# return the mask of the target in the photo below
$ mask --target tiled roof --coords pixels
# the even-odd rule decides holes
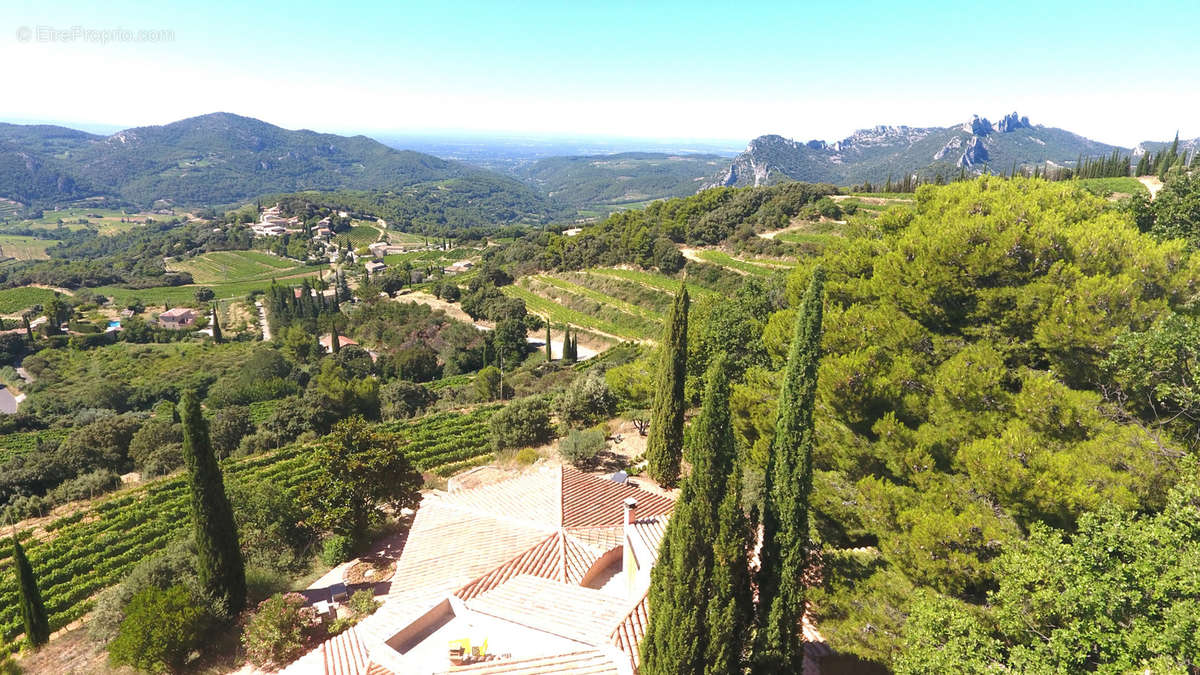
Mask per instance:
[[[656,562],[659,552],[661,542],[665,535],[668,517],[638,518],[627,530],[631,548],[640,569],[651,566]]]
[[[321,643],[317,647],[283,669],[279,675],[364,675],[368,670],[369,657],[355,627],[350,628],[334,637]]]
[[[568,528],[608,526],[618,525],[623,522],[623,503],[626,498],[633,497],[637,500],[636,516],[640,518],[669,513],[675,504],[671,498],[642,490],[628,483],[616,483],[607,479],[583,473],[570,467],[562,467],[562,526]]]
[[[623,545],[624,531],[623,525],[590,528],[573,528],[569,530],[570,536],[581,544],[591,549],[598,554],[602,554]]]
[[[592,650],[560,655],[514,660],[500,660],[453,668],[437,675],[456,675],[460,673],[467,675],[545,675],[561,673],[570,673],[578,675],[617,675],[618,670],[609,658],[600,652]]]
[[[633,672],[637,672],[640,656],[640,645],[645,633],[648,623],[648,593],[633,607],[612,633],[611,638],[614,645],[628,656]]]
[[[601,591],[526,575],[513,578],[501,585],[467,602],[468,609],[562,637],[597,646],[608,643],[614,626],[622,619],[627,608],[627,601]]]

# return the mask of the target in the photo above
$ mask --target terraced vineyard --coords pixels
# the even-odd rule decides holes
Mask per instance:
[[[138,562],[155,554],[189,526],[188,487],[183,475],[162,479],[144,487],[121,493],[48,525],[46,535],[35,539],[22,532],[54,631],[91,612],[96,593],[119,582]],[[400,445],[419,469],[449,475],[490,460],[486,423],[498,406],[487,406],[468,413],[454,412],[439,413],[414,420],[382,424],[379,428],[400,435]],[[273,453],[222,463],[227,483],[269,481],[294,491],[320,471],[306,446],[295,444]],[[10,563],[11,547],[0,547],[0,636],[3,640],[0,655],[16,652],[22,630],[18,607],[15,577]]]
[[[284,273],[303,266],[296,261],[257,251],[219,251],[204,254],[172,265],[171,269],[190,273],[196,283],[201,284],[239,280],[244,280]]]
[[[769,277],[779,273],[787,267],[782,264],[773,262],[769,263],[755,262],[735,258],[721,251],[707,249],[694,252],[701,260],[754,276]]]

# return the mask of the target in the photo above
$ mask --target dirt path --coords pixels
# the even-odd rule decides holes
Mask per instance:
[[[722,268],[743,276],[748,276],[749,272],[733,267],[727,267],[718,263],[703,259],[699,254],[697,249],[684,247],[680,251],[686,259],[700,263],[715,265],[722,267]]]
[[[809,229],[814,224],[810,221],[794,222],[783,228],[764,232],[757,233],[757,236],[765,239],[772,240],[778,235],[789,232]],[[846,224],[846,221],[821,218],[820,222],[830,222],[842,225]]]
[[[259,316],[259,320],[263,337],[263,341],[270,341],[272,338],[264,304],[260,301],[256,301],[255,304],[257,308]]]
[[[1162,181],[1157,176],[1141,176],[1136,179],[1145,186],[1149,192],[1152,200],[1156,197],[1157,193],[1162,189],[1163,185]]]

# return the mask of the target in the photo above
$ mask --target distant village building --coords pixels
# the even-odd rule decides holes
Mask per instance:
[[[444,268],[443,273],[447,275],[459,274],[468,271],[473,268],[474,264],[470,261],[463,260],[461,261],[457,261],[446,268]]]
[[[578,227],[567,229],[563,231],[563,235],[570,237],[576,236],[582,232],[582,228]]]
[[[394,255],[404,253],[415,248],[420,248],[424,244],[413,244],[409,245],[399,244],[392,244],[385,242],[376,242],[369,245],[368,248],[373,256],[377,258],[382,258],[387,255]]]
[[[326,353],[332,353],[332,342],[331,335],[323,335],[320,339],[320,344]],[[339,334],[338,339],[339,348],[343,348],[349,346],[357,346],[358,344],[355,340]]]
[[[384,270],[388,266],[384,263],[375,261],[370,261],[365,264],[366,273],[372,276]]]
[[[158,317],[158,322],[162,327],[172,329],[179,329],[188,328],[194,325],[197,317],[195,311],[189,308],[176,307],[162,312]]]

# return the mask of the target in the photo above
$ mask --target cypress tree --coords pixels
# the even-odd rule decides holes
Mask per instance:
[[[15,533],[12,537],[13,557],[18,578],[20,611],[23,622],[26,638],[33,647],[38,647],[49,641],[50,631],[47,614],[32,568]]]
[[[752,667],[755,673],[801,673],[803,657],[801,622],[805,609],[804,591],[802,577],[808,565],[809,527],[808,503],[812,487],[812,456],[814,443],[813,414],[820,350],[824,272],[818,267],[813,274],[798,316],[776,415],[776,429],[768,461],[766,476],[762,542],[758,580],[759,601]]]
[[[202,418],[199,401],[191,391],[182,396],[178,407],[183,431],[183,457],[188,473],[194,536],[198,553],[196,562],[197,574],[201,586],[215,597],[224,599],[230,612],[235,615],[245,605],[246,587],[243,561],[232,511],[224,486],[221,471],[211,447],[207,422]]]
[[[332,354],[337,354],[340,349],[340,338],[337,331],[336,322],[336,318],[330,321],[331,329],[331,345],[330,349]]]
[[[34,342],[34,337],[32,331],[31,325],[28,314],[23,314],[22,317],[23,324],[26,334],[27,339],[30,343]]]
[[[547,319],[546,328],[546,346],[545,344],[546,359],[547,363],[552,362],[552,354],[551,331],[549,319]]]
[[[646,453],[649,477],[665,486],[674,486],[679,478],[682,449],[684,412],[684,386],[686,374],[687,340],[687,320],[689,301],[686,284],[682,284],[680,292],[676,295],[671,315],[661,345],[662,351],[651,415],[651,422]]]
[[[658,561],[651,573],[649,596],[650,614],[640,670],[644,675],[700,674],[706,672],[706,655],[710,649],[708,617],[710,605],[714,550],[711,536],[719,530],[718,511],[726,490],[727,477],[733,462],[734,446],[729,408],[728,362],[723,354],[715,359],[705,375],[705,391],[701,411],[690,429],[687,446],[692,471],[682,482],[681,492],[667,526]]]
[[[753,599],[748,555],[752,545],[750,524],[742,506],[742,472],[740,457],[728,477],[723,498],[718,508],[716,538],[713,544],[713,567],[707,612],[709,631],[704,675],[732,675],[744,672],[744,658],[753,617]]]
[[[218,317],[217,305],[215,302],[212,306],[212,327],[214,342],[219,343],[223,342],[223,338]]]

